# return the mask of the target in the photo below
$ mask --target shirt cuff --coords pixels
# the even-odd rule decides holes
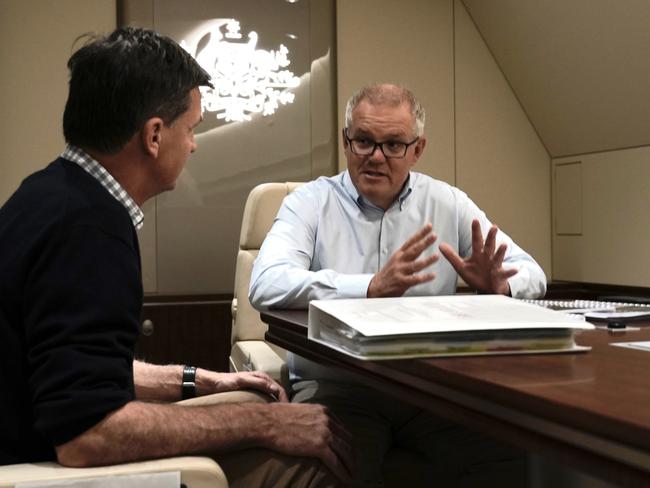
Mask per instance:
[[[510,295],[514,298],[522,298],[533,299],[538,298],[544,295],[546,290],[545,285],[545,281],[531,275],[530,271],[525,267],[520,269],[518,273],[507,280],[510,286]]]
[[[366,298],[369,284],[374,274],[339,274],[336,280],[337,298]]]

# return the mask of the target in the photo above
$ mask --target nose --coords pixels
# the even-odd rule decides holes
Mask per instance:
[[[369,159],[373,161],[385,161],[385,156],[382,150],[380,145],[376,144],[374,148],[372,153],[369,155]]]

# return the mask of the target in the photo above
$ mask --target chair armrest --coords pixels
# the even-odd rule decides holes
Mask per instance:
[[[251,371],[261,371],[265,372],[275,380],[287,389],[289,385],[287,364],[284,357],[281,356],[285,353],[279,348],[274,348],[267,343],[261,340],[250,340],[248,341],[238,341],[233,344],[229,360],[230,364],[230,370],[234,372]]]
[[[228,488],[228,482],[222,468],[213,460],[206,457],[196,457],[177,457],[91,468],[69,468],[53,462],[29,463],[0,466],[0,488],[13,488],[17,483],[73,480],[124,475],[131,475],[177,471],[181,472],[181,482],[191,488]]]

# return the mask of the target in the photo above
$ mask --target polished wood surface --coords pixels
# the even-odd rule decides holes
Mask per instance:
[[[473,427],[526,449],[553,457],[623,486],[650,486],[650,352],[611,346],[615,342],[650,341],[650,322],[636,322],[641,330],[614,333],[602,330],[584,332],[576,338],[579,344],[593,347],[591,351],[582,353],[486,356],[378,361],[364,361],[353,358],[307,339],[307,311],[278,311],[263,313],[262,320],[269,324],[267,340],[315,361],[358,373],[369,385],[438,414]]]

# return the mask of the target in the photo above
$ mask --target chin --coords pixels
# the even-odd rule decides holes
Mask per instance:
[[[173,182],[161,188],[160,192],[157,194],[161,194],[167,192],[168,192],[175,189],[176,187],[176,182]]]

